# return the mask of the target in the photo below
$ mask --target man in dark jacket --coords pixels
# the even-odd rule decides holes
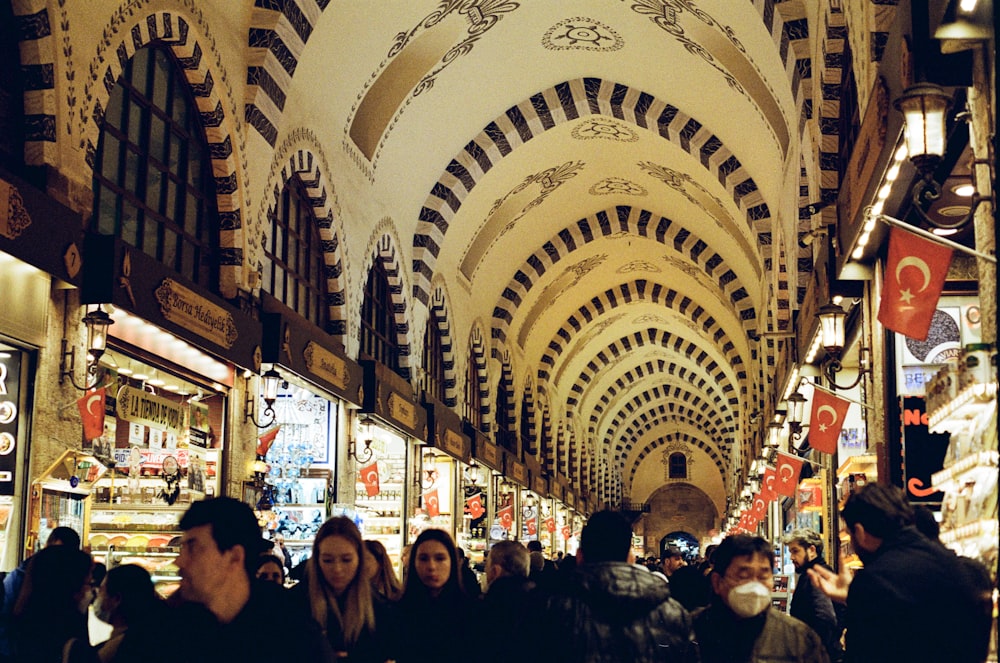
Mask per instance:
[[[845,648],[847,661],[854,663],[885,663],[919,661],[947,661],[951,663],[980,662],[982,648],[977,594],[954,554],[920,534],[914,526],[913,510],[900,488],[871,482],[848,498],[841,512],[842,519],[851,535],[852,545],[865,566],[852,577],[849,569],[842,569],[839,576],[817,566],[808,572],[814,583],[835,600],[846,601],[847,607]]]
[[[682,606],[670,597],[668,585],[645,569],[633,566],[631,550],[632,531],[629,522],[620,514],[608,510],[592,515],[582,532],[576,572],[563,583],[559,583],[537,601],[538,610],[526,626],[523,642],[530,661],[558,661],[567,663],[612,662],[685,662],[698,660],[689,616]]]
[[[487,588],[481,599],[482,609],[479,616],[484,638],[492,643],[477,656],[477,660],[485,663],[513,661],[519,659],[524,649],[524,644],[511,637],[491,638],[496,633],[518,634],[522,632],[535,585],[529,578],[530,554],[522,543],[514,541],[500,541],[491,548],[485,561]]]
[[[819,566],[830,570],[823,557],[824,544],[821,536],[812,529],[795,529],[783,539],[788,548],[790,557],[798,574],[789,614],[810,626],[820,637],[833,663],[841,661],[843,657],[843,649],[841,643],[842,630],[836,609],[831,599],[813,585],[808,575],[808,569]]]
[[[708,607],[695,612],[694,625],[703,663],[761,663],[775,661],[795,661],[799,663],[827,663],[829,658],[817,634],[810,628],[773,607],[771,600],[773,584],[773,552],[769,542],[760,537],[737,533],[724,539],[715,550],[710,578],[714,595]]]

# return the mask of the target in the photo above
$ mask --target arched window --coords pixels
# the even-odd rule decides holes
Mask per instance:
[[[532,434],[532,428],[531,413],[527,397],[522,400],[520,416],[520,435],[525,454],[535,454],[537,451],[534,437]]]
[[[218,287],[218,219],[214,178],[199,113],[172,54],[161,46],[155,45],[138,50],[127,64],[108,101],[94,165],[94,216],[91,228],[101,234],[116,236],[196,283],[214,290]]]
[[[476,354],[470,346],[467,362],[465,396],[468,422],[477,430],[483,431],[483,423],[482,400],[479,377],[479,373]]]
[[[295,174],[284,186],[271,221],[272,231],[264,247],[265,259],[263,265],[262,288],[287,306],[318,327],[326,330],[327,319],[325,267],[318,225],[307,193],[299,177]]]
[[[360,350],[363,355],[382,363],[398,374],[400,373],[399,352],[396,337],[396,324],[391,297],[388,277],[381,261],[376,261],[369,273],[365,289],[365,295],[362,310],[360,336]]]
[[[510,409],[510,396],[505,385],[502,381],[498,386],[496,402],[496,441],[498,445],[516,454],[517,448],[515,435],[511,429],[512,425]]]
[[[444,359],[441,334],[436,320],[433,313],[427,323],[423,349],[424,389],[426,393],[441,402],[445,403],[445,380]]]
[[[669,457],[669,478],[674,479],[687,479],[687,457],[682,452],[674,452]]]

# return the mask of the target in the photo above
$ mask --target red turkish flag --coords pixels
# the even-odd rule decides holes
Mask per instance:
[[[549,517],[544,521],[545,527],[547,532],[552,533],[556,532],[556,525],[554,517]]]
[[[511,504],[500,509],[497,514],[502,528],[509,531],[513,525],[513,509]]]
[[[440,515],[440,507],[439,502],[438,491],[437,488],[424,492],[422,496],[424,508],[428,516],[432,517],[436,517]]]
[[[748,520],[749,514],[748,510],[743,510],[740,515],[738,526],[741,529],[745,531],[749,530]]]
[[[767,503],[759,493],[753,497],[753,505],[749,513],[758,520],[762,519],[766,512]]]
[[[776,479],[775,488],[778,494],[790,497],[794,497],[799,475],[804,461],[799,457],[780,452],[777,455]]]
[[[76,402],[82,419],[84,437],[88,442],[103,436],[105,413],[105,388],[101,388],[88,391]]]
[[[850,405],[850,402],[824,390],[815,389],[813,399],[810,418],[809,443],[812,448],[821,452],[832,454],[836,452],[845,416]]]
[[[926,340],[930,326],[947,274],[953,251],[949,248],[894,226],[890,230],[888,254],[884,279],[885,284],[880,303],[878,319],[885,327],[916,340]]]
[[[280,430],[280,424],[264,434],[259,436],[256,450],[256,454],[263,457],[267,454],[271,446],[275,440]]]
[[[477,494],[466,499],[466,506],[469,513],[474,520],[477,520],[482,517],[485,512],[485,510],[482,504],[482,493],[477,493]]]
[[[563,526],[561,529],[561,533],[564,539],[568,540],[571,536],[572,532],[570,527],[568,526]]]
[[[373,497],[379,494],[380,490],[379,475],[377,462],[374,462],[369,465],[359,469],[359,475],[365,486],[367,497]]]
[[[762,485],[760,494],[766,502],[770,502],[776,500],[778,496],[776,489],[776,485],[777,477],[775,468],[767,465],[762,480]]]
[[[527,519],[525,523],[528,535],[532,536],[536,535],[537,531],[537,522],[536,518],[532,517],[532,518]]]
[[[754,532],[757,528],[760,520],[753,512],[747,512],[747,528],[748,532]]]

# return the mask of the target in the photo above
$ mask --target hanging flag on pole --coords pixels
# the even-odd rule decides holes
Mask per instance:
[[[368,497],[373,497],[379,494],[380,490],[380,483],[377,462],[374,462],[369,465],[358,469],[361,480],[365,486],[366,493]]]
[[[762,485],[760,493],[761,497],[768,503],[777,499],[778,495],[776,488],[777,477],[775,468],[771,466],[766,466],[762,481]]]
[[[783,495],[789,497],[795,497],[796,488],[800,472],[803,465],[803,460],[799,457],[788,454],[782,452],[778,452],[777,457],[775,489],[779,495]]]
[[[83,426],[84,438],[89,442],[102,436],[104,432],[105,406],[105,387],[87,391],[77,402]]]
[[[433,518],[440,515],[440,507],[438,490],[435,488],[423,493],[422,497],[424,509],[429,517]]]
[[[926,340],[952,257],[952,249],[930,241],[893,225],[890,229],[888,254],[883,289],[877,318],[886,328],[917,340]]]
[[[810,418],[809,443],[812,448],[823,453],[832,454],[836,452],[841,431],[843,427],[844,419],[850,405],[848,401],[824,390],[816,389],[814,393]]]

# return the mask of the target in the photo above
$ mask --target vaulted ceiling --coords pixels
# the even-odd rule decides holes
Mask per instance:
[[[698,470],[690,479],[723,511],[756,428],[750,423],[769,392],[782,342],[758,334],[787,328],[797,303],[800,264],[797,238],[801,202],[818,193],[820,148],[808,143],[822,99],[812,85],[812,27],[819,21],[799,1],[747,0],[409,0],[394,2],[318,2],[311,15],[295,3],[258,3],[252,11],[247,98],[252,154],[288,144],[307,130],[325,150],[345,246],[348,292],[363,285],[363,264],[385,230],[396,245],[402,296],[418,331],[432,306],[444,310],[459,376],[470,335],[479,330],[489,360],[511,368],[518,399],[527,384],[549,416],[606,463],[620,496],[641,502],[665,484],[661,448],[687,448]],[[276,162],[250,159],[249,172],[266,181]],[[824,49],[836,17],[822,16]]]

